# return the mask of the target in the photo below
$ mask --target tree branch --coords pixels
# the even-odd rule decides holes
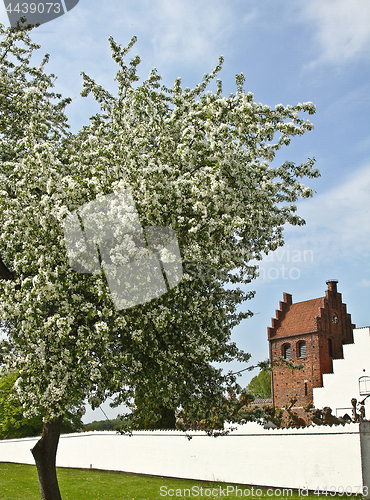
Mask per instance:
[[[0,257],[0,278],[7,280],[14,280],[15,278],[15,272],[8,269]]]

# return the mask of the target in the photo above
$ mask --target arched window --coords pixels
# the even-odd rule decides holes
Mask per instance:
[[[331,338],[329,338],[328,341],[328,346],[329,356],[332,357],[333,357],[333,342]]]
[[[301,358],[305,358],[306,356],[306,342],[304,341],[300,341],[298,344],[298,357]]]
[[[283,355],[284,359],[289,360],[291,360],[291,345],[289,344],[285,344],[283,347]]]

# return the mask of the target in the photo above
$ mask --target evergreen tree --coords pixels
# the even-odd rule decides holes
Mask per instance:
[[[247,391],[253,395],[257,398],[267,399],[271,397],[271,371],[266,369],[262,369],[258,375],[252,378],[250,382],[247,387]]]

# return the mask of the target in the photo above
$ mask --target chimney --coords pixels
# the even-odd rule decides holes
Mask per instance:
[[[337,286],[338,280],[332,279],[331,280],[327,280],[326,283],[328,286],[328,291],[330,291],[336,293],[337,293]]]

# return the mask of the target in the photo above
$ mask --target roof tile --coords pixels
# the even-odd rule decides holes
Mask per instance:
[[[320,308],[324,308],[324,297],[304,301],[292,304],[286,313],[276,331],[273,338],[290,336],[313,332],[316,331],[316,323],[315,318],[320,315]]]

